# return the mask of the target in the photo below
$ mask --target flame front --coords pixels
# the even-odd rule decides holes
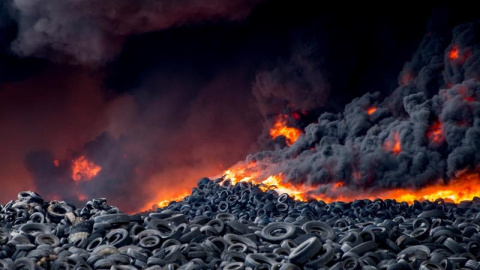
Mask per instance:
[[[476,187],[480,186],[480,174],[476,173],[466,173],[446,183],[441,179],[436,183],[419,189],[408,188],[386,189],[366,189],[365,187],[358,185],[353,181],[349,184],[343,181],[337,181],[315,186],[304,184],[294,184],[286,181],[284,175],[280,174],[272,175],[266,175],[264,170],[255,162],[248,163],[239,163],[225,171],[222,177],[224,181],[231,181],[233,185],[242,182],[249,182],[255,184],[263,191],[274,190],[279,194],[285,193],[297,200],[303,201],[316,200],[321,200],[327,203],[338,201],[350,202],[356,200],[368,199],[373,200],[379,198],[384,200],[391,199],[401,202],[413,203],[415,201],[422,201],[426,200],[433,201],[440,199],[450,202],[458,203],[480,197],[480,190]],[[167,206],[172,201],[180,201],[190,194],[187,192],[183,192],[179,195],[175,196],[165,196],[168,198],[157,203],[156,206],[162,208]],[[357,172],[357,177],[360,177],[359,172]]]
[[[280,136],[284,136],[286,139],[286,144],[289,146],[293,144],[299,138],[302,133],[300,130],[292,127],[288,127],[287,124],[287,115],[280,115],[278,116],[277,116],[271,129],[270,130],[270,135],[273,139]]]
[[[256,167],[256,163],[250,163],[244,166],[240,163],[226,171],[223,177],[225,180],[230,179],[233,184],[244,181],[259,184],[260,189],[264,191],[273,189],[280,194],[286,193],[298,200],[307,201],[311,199],[322,200],[328,203],[336,201],[342,201],[349,202],[358,199],[392,199],[402,202],[412,203],[416,200],[420,201],[427,200],[433,201],[440,199],[457,203],[467,200],[471,200],[476,197],[480,197],[480,190],[477,188],[480,184],[480,175],[476,173],[465,174],[449,181],[448,183],[438,183],[419,189],[400,188],[396,189],[366,190],[360,186],[350,186],[346,183],[342,181],[332,182],[317,186],[301,185],[296,185],[283,180],[285,180],[282,174],[265,176]],[[327,191],[320,193],[319,190]]]
[[[377,107],[369,107],[367,110],[368,115],[372,115],[377,109]]]
[[[80,157],[72,161],[72,177],[74,181],[89,181],[93,179],[94,177],[98,175],[102,168],[91,161],[87,160],[84,156],[80,156]]]

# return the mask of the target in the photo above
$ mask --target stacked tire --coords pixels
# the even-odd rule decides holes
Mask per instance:
[[[278,194],[272,190],[263,192],[258,185],[243,182],[233,185],[229,180],[204,178],[198,181],[190,196],[156,211],[132,215],[125,214],[102,198],[88,201],[82,209],[63,201],[45,201],[39,194],[29,191],[21,192],[16,200],[0,206],[0,269],[248,269],[455,269],[480,269],[480,198],[455,204],[443,200],[415,202],[411,205],[393,200],[356,200],[352,202],[338,202],[327,204],[321,201],[298,202],[286,194]]]

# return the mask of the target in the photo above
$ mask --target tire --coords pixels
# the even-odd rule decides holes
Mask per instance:
[[[38,236],[40,234],[52,234],[52,229],[48,226],[46,224],[36,223],[28,223],[30,224],[25,224],[21,226],[20,225],[19,231],[25,234],[31,235],[34,237]]]
[[[60,241],[58,237],[52,234],[40,234],[35,238],[35,242],[37,245],[41,245],[43,244],[48,245],[52,247],[57,247],[60,243]]]
[[[291,252],[288,258],[292,263],[299,264],[304,264],[320,251],[322,249],[322,245],[320,241],[317,237],[311,237],[306,241],[295,248],[291,250]]]
[[[94,222],[97,223],[107,223],[112,225],[119,224],[128,224],[130,221],[130,217],[126,214],[120,213],[117,213],[113,214],[107,214],[98,216],[94,218]]]
[[[305,267],[316,269],[324,266],[334,259],[335,255],[334,251],[330,245],[323,245],[322,251],[320,251],[320,255],[316,258],[315,259],[310,261],[305,264]]]
[[[261,237],[266,240],[273,243],[279,243],[284,240],[287,239],[291,239],[295,237],[296,235],[296,230],[294,225],[290,223],[282,222],[277,222],[275,223],[271,223],[264,227],[261,232]]]
[[[330,225],[327,224],[323,222],[317,221],[310,221],[303,224],[302,228],[306,233],[310,233],[319,235],[322,240],[323,241],[328,240],[326,239],[332,240],[336,237],[335,233]]]
[[[161,242],[161,238],[155,235],[151,235],[143,238],[140,240],[139,245],[143,248],[151,250],[153,250],[159,247]]]
[[[273,266],[275,263],[276,265],[275,261],[268,257],[262,254],[248,254],[245,259],[245,266],[254,268],[264,264],[271,266]]]
[[[117,248],[130,244],[131,240],[131,239],[127,230],[122,228],[118,228],[111,231],[107,234],[105,238],[107,245],[111,245]]]

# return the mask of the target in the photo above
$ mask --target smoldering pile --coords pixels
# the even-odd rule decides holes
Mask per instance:
[[[1,206],[0,249],[0,269],[7,269],[461,269],[480,269],[480,198],[454,205],[443,200],[416,202],[410,205],[392,200],[356,200],[352,202],[338,202],[327,204],[321,201],[304,202],[295,200],[287,194],[277,194],[274,190],[262,191],[259,186],[244,181],[234,185],[228,180],[202,178],[189,196],[178,202],[172,202],[166,207],[155,212],[130,215],[124,214],[116,207],[108,205],[106,199],[92,199],[82,208],[76,208],[65,201],[45,201],[36,193],[28,191],[19,193],[18,199]]]

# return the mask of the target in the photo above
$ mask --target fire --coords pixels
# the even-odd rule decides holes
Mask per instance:
[[[471,200],[475,197],[480,197],[480,190],[477,188],[480,184],[480,175],[475,173],[465,174],[451,181],[447,184],[438,184],[426,187],[415,191],[403,189],[397,189],[386,193],[385,196],[396,199],[398,201],[406,201],[410,203],[415,199],[420,201],[425,200],[434,201],[438,199],[443,199],[457,203],[467,200]]]
[[[264,191],[268,190],[273,189],[279,193],[279,194],[286,193],[298,200],[306,201],[309,198],[308,193],[312,188],[308,186],[304,185],[296,185],[283,181],[284,178],[282,174],[274,175],[263,176],[262,171],[257,168],[256,163],[252,162],[243,167],[241,164],[238,164],[228,170],[224,171],[223,179],[227,180],[228,179],[234,184],[241,182],[250,182],[255,184],[259,184],[260,189]]]
[[[249,182],[255,184],[263,191],[274,190],[279,194],[285,193],[297,200],[303,201],[316,200],[321,200],[327,203],[338,201],[351,202],[358,199],[392,199],[401,202],[413,203],[415,201],[423,201],[428,200],[433,202],[438,199],[442,199],[450,202],[459,203],[466,200],[471,200],[476,197],[480,197],[480,174],[476,173],[466,173],[446,183],[442,181],[420,189],[407,188],[385,189],[367,190],[357,185],[355,181],[348,183],[344,181],[336,181],[319,185],[297,184],[287,182],[283,174],[267,175],[256,162],[245,163],[238,163],[224,172],[223,178],[223,182],[229,180],[232,184],[236,184],[240,182]],[[180,201],[190,194],[187,192],[183,192],[177,196],[169,196],[169,199],[160,201],[155,205],[160,208],[164,208],[172,201]],[[360,177],[361,173],[357,172],[351,177]]]
[[[459,56],[458,46],[455,44],[454,44],[448,55],[451,60],[454,60],[458,58]]]
[[[170,202],[175,201],[180,201],[182,200],[190,194],[187,192],[185,192],[181,194],[181,195],[169,198],[158,202],[157,205],[159,208],[163,208],[169,205]]]
[[[100,172],[102,168],[91,161],[87,160],[84,156],[80,156],[80,157],[74,160],[73,159],[72,170],[72,177],[74,181],[87,181],[91,180]]]
[[[442,129],[442,125],[440,121],[436,121],[430,128],[427,132],[427,137],[432,141],[439,145],[440,144],[441,144],[445,139]]]
[[[289,146],[293,144],[300,136],[302,133],[300,130],[292,127],[287,127],[287,115],[279,115],[275,120],[274,124],[270,130],[270,135],[273,139],[279,136],[284,136],[286,139],[286,144]]]
[[[398,155],[401,151],[401,145],[398,131],[393,134],[393,140],[388,140],[384,142],[384,149],[388,151],[391,151],[393,154]]]
[[[358,186],[349,186],[344,181],[340,181],[313,186],[311,185],[297,185],[284,181],[283,174],[263,176],[254,163],[250,163],[244,166],[238,164],[226,171],[222,179],[230,179],[233,184],[246,181],[256,184],[264,191],[273,189],[280,194],[286,193],[298,200],[307,201],[311,199],[322,200],[328,203],[336,201],[343,201],[350,202],[357,199],[369,199],[373,200],[377,198],[384,199],[393,199],[397,201],[404,201],[412,204],[415,200],[422,201],[426,200],[433,201],[441,199],[457,203],[466,200],[471,200],[475,197],[480,197],[480,175],[477,173],[465,174],[453,180],[446,184],[435,184],[417,190],[404,188],[376,190],[362,190],[360,193]],[[318,193],[318,190],[329,190],[325,193]]]
[[[377,107],[369,107],[367,110],[368,115],[372,115],[377,109]]]
[[[59,167],[59,160],[54,160],[53,164],[54,164],[55,167]]]

